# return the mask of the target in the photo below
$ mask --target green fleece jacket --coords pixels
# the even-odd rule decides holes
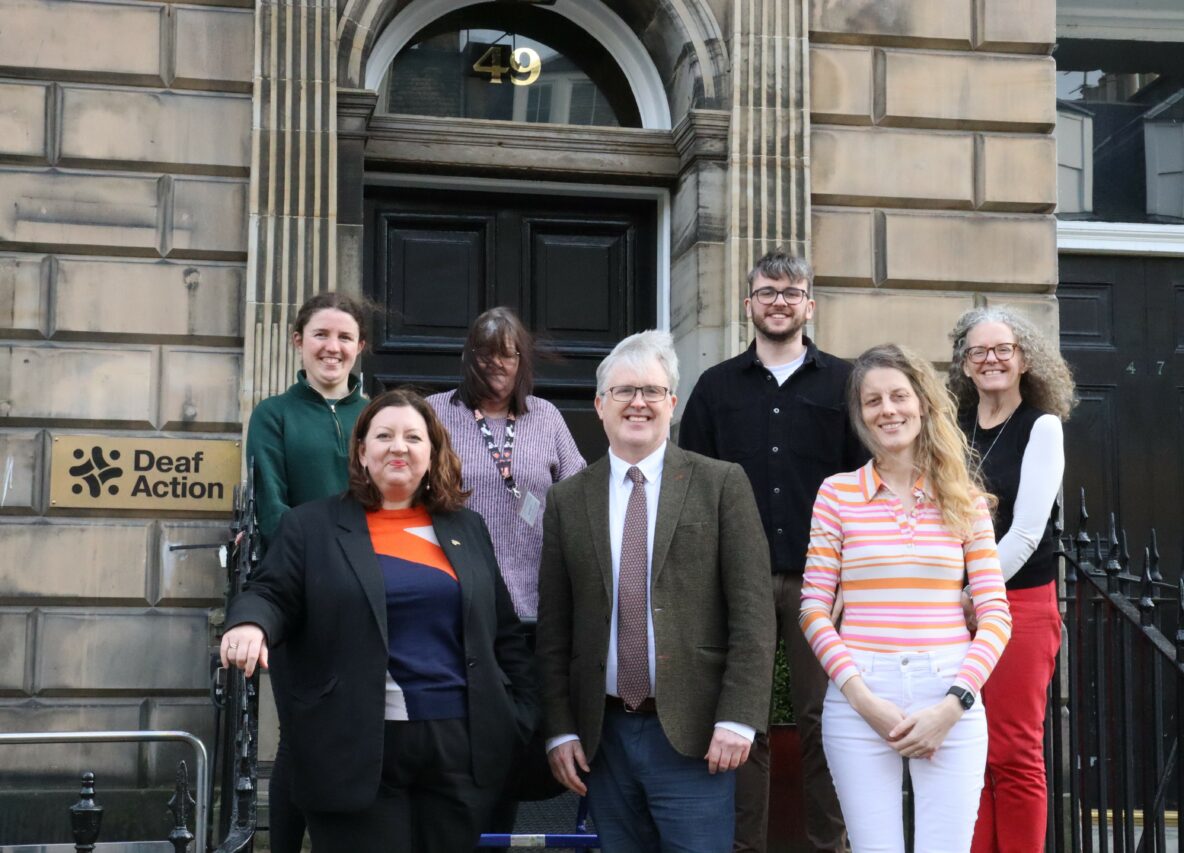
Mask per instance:
[[[331,403],[307,383],[305,372],[300,370],[297,381],[285,392],[263,400],[255,409],[250,419],[247,438],[247,458],[253,460],[257,519],[265,543],[269,542],[284,512],[292,507],[345,491],[348,483],[348,456],[349,438],[358,416],[369,400],[362,396],[359,378],[351,374],[347,396]]]

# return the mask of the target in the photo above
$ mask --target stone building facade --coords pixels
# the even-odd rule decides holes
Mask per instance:
[[[598,41],[618,63],[637,101],[638,127],[573,126],[385,113],[379,91],[391,59],[436,18],[477,5],[473,0],[213,0],[199,4],[145,0],[0,0],[0,555],[0,730],[180,728],[210,735],[205,651],[222,583],[213,552],[169,547],[219,541],[226,517],[208,513],[82,510],[54,506],[49,496],[54,442],[72,434],[239,440],[253,404],[290,383],[295,366],[287,339],[293,311],[309,294],[325,289],[359,290],[382,302],[382,276],[373,274],[373,192],[397,203],[401,194],[470,192],[626,200],[650,211],[650,314],[625,314],[623,322],[666,325],[677,338],[687,390],[700,370],[746,346],[742,277],[755,258],[779,244],[810,255],[818,271],[816,340],[846,358],[883,339],[905,341],[940,362],[953,318],[974,304],[1006,298],[1055,330],[1057,267],[1053,0],[562,0],[539,8]],[[106,747],[77,750],[6,748],[0,796],[92,767],[113,787],[166,784],[174,747]],[[445,381],[440,361],[427,360],[408,377]],[[606,349],[573,344],[592,363]],[[375,335],[397,356],[399,334]],[[585,393],[587,378],[554,385]]]

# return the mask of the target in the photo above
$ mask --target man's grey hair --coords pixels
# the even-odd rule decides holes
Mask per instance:
[[[796,257],[778,249],[768,253],[758,260],[746,278],[750,292],[758,275],[775,281],[785,280],[791,283],[805,281],[807,292],[812,292],[814,277],[813,267],[804,258]]]
[[[620,341],[599,365],[596,372],[597,386],[597,394],[603,394],[607,389],[608,376],[619,366],[631,367],[640,372],[647,370],[656,359],[666,373],[670,395],[676,394],[679,376],[678,358],[674,348],[673,339],[669,332],[654,330],[647,330],[632,335]]]

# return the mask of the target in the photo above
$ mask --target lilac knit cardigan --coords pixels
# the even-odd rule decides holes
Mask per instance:
[[[496,557],[517,613],[520,617],[534,619],[537,615],[539,562],[542,548],[542,507],[534,524],[529,527],[518,513],[520,503],[508,490],[496,468],[470,410],[454,398],[455,391],[437,393],[427,398],[448,432],[454,450],[462,462],[464,487],[472,492],[467,505],[482,516],[490,532]],[[527,396],[528,412],[516,419],[512,463],[512,474],[520,490],[532,492],[544,506],[548,489],[553,483],[571,476],[585,467],[585,463],[560,413],[551,403],[534,396]],[[504,442],[506,419],[489,418],[488,422],[497,444],[500,448]]]

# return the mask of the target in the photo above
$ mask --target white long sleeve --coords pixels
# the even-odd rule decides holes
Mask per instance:
[[[1008,581],[1021,569],[1037,547],[1044,532],[1055,500],[1060,489],[1065,466],[1063,434],[1060,420],[1054,415],[1044,414],[1034,422],[1022,460],[1020,479],[1015,503],[1012,523],[1008,531],[998,542],[998,554],[1004,579]]]

